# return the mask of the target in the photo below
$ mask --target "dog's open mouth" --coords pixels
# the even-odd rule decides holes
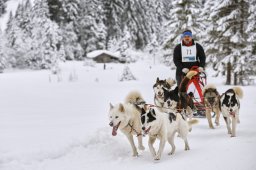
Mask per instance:
[[[116,136],[117,135],[117,131],[121,122],[121,121],[115,126],[113,126],[112,132],[112,136]]]
[[[157,98],[163,98],[163,93],[159,94],[158,93]]]
[[[149,126],[145,131],[144,129],[144,134],[142,135],[147,135],[149,132],[151,128],[151,126]]]
[[[229,112],[229,114],[234,117],[235,117],[235,112]]]

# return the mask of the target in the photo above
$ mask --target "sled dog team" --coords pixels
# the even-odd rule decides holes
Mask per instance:
[[[198,119],[193,119],[193,111],[194,107],[193,102],[193,94],[186,94],[186,88],[190,80],[198,72],[194,71],[190,71],[183,79],[179,87],[171,88],[175,85],[175,81],[170,79],[166,80],[159,80],[158,77],[153,87],[155,95],[154,100],[155,105],[147,104],[139,92],[135,91],[130,92],[126,97],[125,102],[114,105],[110,104],[109,117],[110,122],[109,124],[112,128],[112,135],[116,137],[118,129],[126,135],[132,148],[133,156],[138,156],[138,152],[134,140],[134,135],[138,140],[138,149],[143,150],[145,149],[142,142],[142,137],[148,134],[148,145],[150,152],[155,160],[160,160],[166,143],[167,141],[171,146],[171,150],[168,155],[174,154],[176,149],[174,141],[177,132],[178,136],[184,140],[185,150],[189,150],[190,148],[187,136],[192,129],[192,125],[198,123]],[[203,90],[205,109],[206,107],[206,116],[210,128],[214,128],[211,118],[211,112],[216,112],[215,125],[219,125],[220,112],[222,113],[227,127],[228,133],[232,137],[236,137],[236,124],[239,123],[239,113],[240,105],[239,101],[243,96],[243,92],[241,88],[237,87],[228,90],[221,95],[219,93],[214,85],[206,85]],[[159,141],[159,147],[156,151],[153,145],[157,138]]]

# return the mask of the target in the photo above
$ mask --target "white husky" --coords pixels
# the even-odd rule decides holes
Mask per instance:
[[[133,154],[133,156],[138,156],[137,148],[136,147],[134,142],[133,135],[136,135],[138,139],[139,148],[140,150],[144,150],[145,149],[142,143],[142,127],[141,123],[140,116],[141,115],[140,110],[135,104],[140,103],[145,103],[139,92],[133,91],[128,94],[126,98],[125,103],[121,103],[114,106],[110,103],[109,117],[110,123],[108,124],[112,127],[113,127],[112,133],[113,137],[117,135],[117,130],[120,129],[127,137],[132,148]]]
[[[176,148],[174,143],[175,133],[178,132],[179,136],[184,140],[185,146],[185,150],[189,150],[190,149],[187,138],[189,131],[191,125],[197,123],[198,121],[194,119],[189,121],[186,121],[184,117],[179,113],[167,113],[161,112],[157,109],[151,108],[146,105],[145,105],[144,109],[144,113],[142,113],[141,117],[142,125],[142,129],[144,133],[144,135],[148,134],[149,136],[148,146],[152,155],[155,160],[160,160],[166,141],[168,141],[172,148],[171,153],[170,151],[169,155],[174,154]],[[153,146],[154,143],[157,137],[160,141],[159,146],[159,148],[156,154],[156,152]]]

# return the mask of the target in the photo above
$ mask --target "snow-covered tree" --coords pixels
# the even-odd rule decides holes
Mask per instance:
[[[61,33],[61,32],[58,25],[54,22],[50,20],[49,15],[49,9],[46,0],[38,0],[34,2],[34,3],[31,22],[31,26],[32,30],[31,30],[30,51],[27,53],[26,58],[27,62],[30,67],[37,69],[48,69],[56,65],[56,63],[62,60],[64,60],[63,51],[61,47],[60,49],[60,41],[62,40]]]
[[[123,22],[126,23],[127,28],[130,33],[132,42],[133,42],[134,46],[136,49],[140,49],[144,48],[148,44],[150,40],[150,36],[152,32],[150,28],[150,24],[148,22],[146,13],[146,9],[145,4],[146,4],[146,0],[140,0],[142,1],[134,0],[127,0],[129,1],[125,1],[125,11],[123,15]]]
[[[6,12],[6,4],[4,3],[8,0],[0,0],[0,16]]]
[[[193,34],[193,38],[196,40],[200,38],[203,31],[204,27],[203,23],[199,22],[201,9],[202,9],[202,2],[201,4],[199,0],[192,1],[188,0],[174,0],[170,3],[172,3],[172,8],[170,11],[170,19],[167,23],[165,27],[166,36],[167,38],[165,44],[165,48],[175,49],[174,48],[179,42],[180,44],[181,37],[181,33],[187,29],[191,30]]]
[[[164,6],[164,1],[162,0],[154,1],[156,0],[149,0],[144,2],[146,7],[145,10],[147,16],[147,25],[150,31],[149,32],[150,36],[148,37],[149,39],[149,43],[146,45],[150,45],[154,43],[151,42],[156,40],[158,45],[162,44],[165,38],[164,35],[164,23],[165,23],[168,16],[166,15],[168,14],[165,7]]]
[[[129,67],[127,66],[125,66],[122,74],[120,79],[118,80],[121,81],[125,81],[136,80],[135,76],[133,75]]]
[[[231,75],[231,71],[234,72],[233,76],[234,84],[238,84],[238,74],[241,78],[244,73],[244,62],[246,57],[247,35],[245,32],[246,23],[248,18],[248,3],[244,0],[221,0],[216,2],[213,8],[214,10],[211,15],[214,19],[217,25],[216,26],[217,36],[211,37],[209,38],[215,39],[212,45],[216,45],[219,51],[217,55],[219,61],[223,62],[231,66],[229,70],[227,75]],[[231,77],[228,76],[226,84],[231,84]]]
[[[79,16],[76,28],[78,29],[78,36],[79,42],[84,50],[85,53],[87,53],[97,49],[105,49],[106,33],[106,28],[104,24],[103,23],[103,18],[102,20],[103,14],[103,10],[100,5],[102,3],[100,3],[96,0],[90,1],[92,0],[81,1],[81,11],[79,11]]]
[[[152,38],[152,35],[156,34],[160,38],[161,26],[163,19],[163,14],[162,10],[163,6],[162,0],[160,1],[146,0],[130,0],[124,1],[110,0],[106,0],[103,5],[104,13],[105,15],[103,19],[104,23],[106,26],[106,49],[112,48],[110,43],[116,40],[121,40],[126,33],[124,32],[128,31],[130,35],[130,40],[131,48],[142,49],[146,47],[150,42]]]
[[[81,60],[83,57],[84,52],[81,46],[78,42],[78,38],[77,35],[74,30],[73,22],[70,22],[65,24],[65,28],[64,26],[61,31],[62,33],[62,39],[61,44],[63,45],[65,53],[65,58],[69,60],[77,59]]]
[[[80,7],[80,1],[78,0],[62,0],[63,5],[61,6],[63,6],[63,10],[65,18],[65,21],[69,23],[70,22],[74,22],[78,16],[78,12]]]
[[[6,32],[5,34],[7,41],[5,47],[6,45],[6,52],[9,57],[8,58],[9,62],[12,67],[26,67],[25,64],[25,60],[24,56],[28,51],[28,44],[25,44],[24,42],[25,38],[26,40],[24,32],[20,27],[21,26],[20,17],[16,17],[19,16],[19,12],[18,10],[22,8],[18,8],[17,11],[17,13],[14,17],[11,12],[7,23],[7,27],[5,31]]]
[[[247,49],[247,52],[249,56],[248,59],[249,68],[251,69],[251,73],[249,74],[256,74],[256,67],[255,69],[256,61],[256,26],[255,28],[256,22],[256,12],[255,14],[256,6],[256,1],[249,1],[249,12],[248,25],[246,31],[247,34],[248,32],[248,39],[247,39],[249,42]]]
[[[63,20],[65,20],[64,15],[63,4],[62,0],[47,0],[48,5],[49,9],[49,15],[51,20],[54,21],[59,24],[66,21]]]
[[[114,0],[105,0],[103,3],[103,11],[104,13],[103,22],[106,27],[106,40],[105,45],[106,49],[112,48],[110,47],[111,43],[109,42],[119,39],[122,33],[122,25],[125,23],[122,23],[121,16],[123,15],[125,8],[125,6],[124,1]]]
[[[206,61],[208,64],[208,66],[212,65],[211,66],[216,69],[217,68],[216,65],[219,64],[219,71],[223,72],[222,69],[223,69],[222,64],[219,63],[218,59],[217,59],[219,51],[220,45],[216,40],[219,33],[219,31],[217,31],[217,22],[218,16],[211,12],[214,11],[215,5],[218,2],[216,1],[206,0],[205,4],[204,5],[203,11],[200,16],[200,18],[205,25],[207,25],[206,29],[207,30],[202,32],[202,39],[206,56],[207,56]]]
[[[6,58],[7,58],[5,47],[5,40],[2,33],[1,28],[0,31],[0,73],[6,68],[8,63],[7,62]]]

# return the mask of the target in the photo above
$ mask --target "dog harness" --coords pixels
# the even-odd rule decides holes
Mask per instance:
[[[130,133],[134,132],[133,131],[138,135],[135,137],[138,137],[142,135],[142,134],[136,131],[137,130],[132,127],[134,126],[130,124],[130,121],[127,126],[129,126],[131,129]]]

